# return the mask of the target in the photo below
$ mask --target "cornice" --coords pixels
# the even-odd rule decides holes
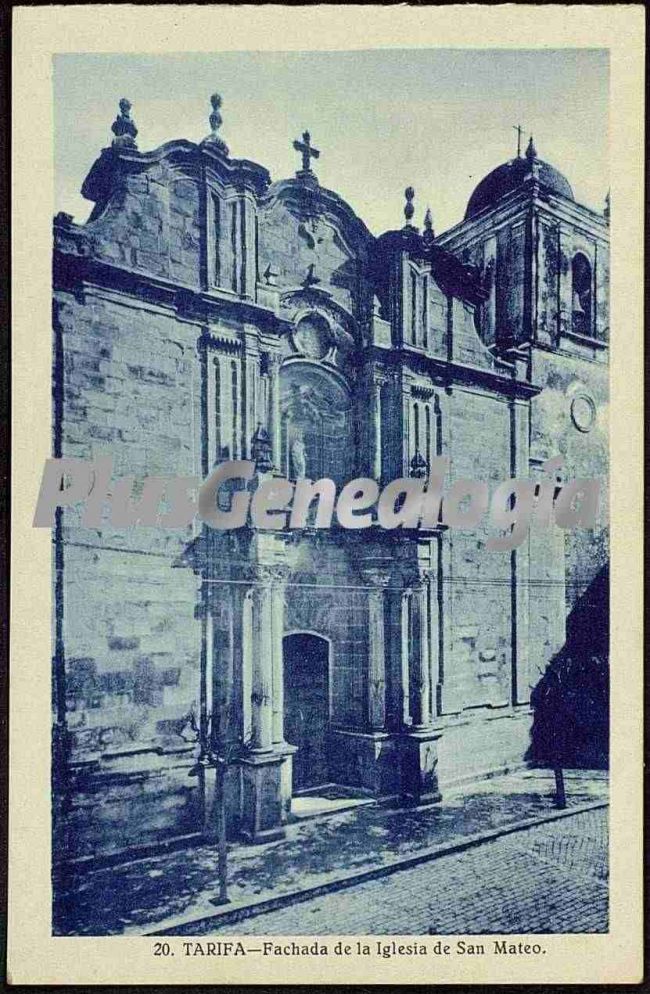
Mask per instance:
[[[371,357],[388,368],[400,367],[408,372],[428,374],[438,387],[445,388],[463,384],[477,386],[505,396],[526,399],[533,397],[540,393],[543,388],[527,381],[514,379],[512,375],[508,375],[509,366],[503,373],[440,357],[398,348],[388,351],[372,345],[369,350]],[[415,388],[421,390],[423,386],[419,385]]]
[[[85,285],[103,288],[124,298],[125,303],[135,303],[144,302],[169,308],[182,318],[202,323],[224,317],[240,322],[252,322],[263,331],[277,331],[285,326],[285,322],[278,319],[272,310],[251,300],[213,291],[203,291],[194,286],[133,270],[87,256],[81,256],[55,250],[53,262],[53,290],[67,290],[76,294],[83,293]]]

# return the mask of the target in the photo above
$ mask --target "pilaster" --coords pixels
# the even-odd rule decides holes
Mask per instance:
[[[280,375],[281,357],[276,355],[269,355],[268,365],[270,398],[269,407],[269,434],[271,439],[273,464],[276,471],[282,472],[281,461],[281,425],[280,402]]]
[[[367,724],[370,731],[384,731],[386,723],[386,653],[387,641],[386,637],[387,617],[386,588],[390,581],[390,576],[387,572],[374,569],[364,569],[361,574],[370,586],[368,593],[368,665],[366,714]]]
[[[268,641],[272,626],[272,591],[262,584],[257,584],[253,591],[253,607],[252,630],[253,641],[252,668],[252,748],[254,752],[267,752],[272,750],[272,648]]]
[[[564,223],[559,226],[558,279],[558,335],[562,336],[572,331],[572,283],[571,260],[572,255],[571,232]]]
[[[512,669],[512,690],[511,699],[513,704],[526,703],[530,696],[530,673],[529,654],[530,644],[529,629],[530,607],[529,603],[530,589],[530,572],[529,537],[511,552]],[[516,479],[528,475],[529,463],[529,432],[530,410],[528,402],[514,398],[511,402],[511,476]]]
[[[243,368],[243,401],[242,450],[246,459],[251,458],[251,440],[256,428],[258,419],[257,406],[257,387],[259,372],[259,349],[256,332],[247,328],[244,331]]]
[[[426,582],[420,582],[411,589],[409,626],[411,653],[411,685],[413,692],[411,703],[411,714],[413,727],[417,729],[429,727],[431,723],[430,696],[430,671],[428,617],[428,588]]]
[[[413,454],[411,450],[412,445],[410,421],[411,415],[412,387],[411,381],[408,375],[403,370],[401,384],[401,450],[401,475],[406,478],[410,475],[410,461]]]
[[[243,597],[244,612],[242,635],[244,639],[250,638],[250,647],[242,646],[242,658],[250,667],[250,677],[242,680],[243,691],[250,685],[250,747],[240,761],[242,773],[242,833],[253,842],[284,837],[284,827],[290,806],[291,757],[294,750],[284,742],[283,728],[284,714],[282,641],[284,626],[284,587],[287,572],[281,567],[256,566],[251,571],[251,586]]]

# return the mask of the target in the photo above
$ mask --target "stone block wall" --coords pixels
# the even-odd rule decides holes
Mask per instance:
[[[565,552],[567,613],[607,561],[609,554],[608,535],[609,475],[608,392],[608,368],[606,364],[584,356],[576,350],[574,354],[541,352],[535,349],[533,359],[533,378],[547,385],[541,394],[533,400],[531,410],[531,458],[539,462],[560,454],[564,461],[560,478],[567,480],[581,477],[598,479],[601,483],[601,497],[599,519],[595,529],[575,528],[561,534]]]
[[[63,560],[62,633],[65,648],[64,679],[71,787],[65,856],[120,849],[196,829],[196,781],[187,778],[193,748],[182,735],[189,710],[197,704],[201,623],[195,618],[198,595],[197,580],[191,572],[172,565],[192,536],[192,529],[112,528],[105,515],[102,528],[81,528],[82,505],[63,511],[61,535]],[[114,477],[199,475],[197,429],[199,413],[198,364],[195,347],[196,328],[175,321],[170,314],[132,299],[87,291],[83,301],[61,290],[55,297],[55,334],[64,365],[56,371],[62,395],[61,454],[88,460],[112,456]]]
[[[515,711],[496,711],[490,714],[473,715],[469,712],[446,723],[442,736],[438,741],[438,763],[437,768],[440,785],[444,793],[445,788],[454,784],[479,778],[488,774],[503,772],[521,767],[530,741],[529,736],[532,719],[529,709],[522,709]]]
[[[538,282],[536,314],[536,337],[545,344],[558,345],[560,334],[572,331],[572,258],[579,252],[587,259],[591,268],[592,282],[592,312],[588,317],[585,333],[589,337],[605,342],[609,341],[609,246],[604,239],[558,219],[550,214],[541,213],[538,219],[537,260]]]
[[[442,580],[445,586],[443,611],[448,613],[445,623],[450,634],[448,657],[445,662],[445,711],[487,705],[496,706],[510,702],[512,649],[511,644],[511,576],[510,553],[486,550],[486,540],[496,534],[486,514],[481,524],[468,530],[453,528],[442,539],[450,545],[448,575]],[[490,492],[510,476],[510,415],[508,406],[504,399],[456,387],[450,398],[448,440],[452,474],[447,490],[455,480],[466,479],[487,482]]]
[[[93,257],[135,270],[174,280],[187,285],[198,285],[200,273],[201,222],[198,185],[192,177],[178,176],[163,162],[150,166],[146,172],[125,174],[102,212],[85,224],[84,231],[91,244]]]
[[[497,233],[496,272],[496,319],[497,339],[501,341],[508,340],[518,342],[522,340],[525,334],[524,315],[526,251],[526,223],[522,218],[499,229]]]
[[[291,212],[283,201],[277,199],[268,208],[261,210],[259,217],[259,256],[258,269],[263,275],[269,265],[273,271],[278,284],[288,287],[298,287],[306,277],[310,265],[314,265],[313,276],[321,286],[325,285],[336,301],[352,312],[357,303],[359,280],[358,264],[353,254],[329,220],[323,218],[306,220]]]

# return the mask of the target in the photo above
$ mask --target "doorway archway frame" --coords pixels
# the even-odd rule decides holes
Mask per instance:
[[[285,675],[285,647],[289,639],[298,636],[308,636],[316,639],[327,646],[327,667],[326,671],[327,681],[327,698],[326,731],[326,737],[331,729],[333,682],[333,642],[332,638],[316,630],[302,627],[283,632],[282,643],[282,677],[284,683]],[[287,743],[288,747],[295,751],[296,746]],[[294,790],[292,782],[290,790],[293,797]],[[284,736],[286,741],[286,728]],[[293,770],[292,768],[292,781],[293,781]]]

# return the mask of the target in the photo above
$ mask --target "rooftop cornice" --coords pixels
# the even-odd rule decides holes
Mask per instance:
[[[404,252],[414,261],[425,263],[429,266],[432,277],[438,282],[444,293],[464,300],[473,305],[479,304],[486,298],[487,294],[479,273],[476,268],[463,262],[445,247],[435,242],[431,243],[422,237],[414,227],[406,226],[402,229],[385,232],[376,242],[373,268],[378,278],[382,279],[382,272],[387,275],[390,258],[394,253]]]

